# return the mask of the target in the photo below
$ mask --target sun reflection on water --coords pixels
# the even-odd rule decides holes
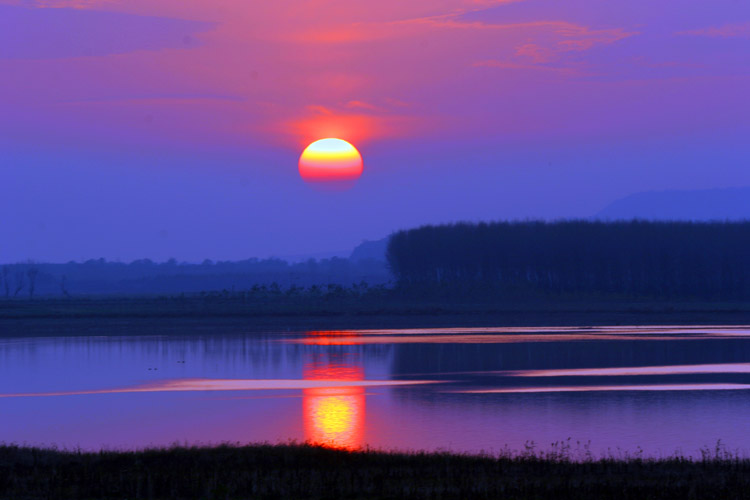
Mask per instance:
[[[303,389],[303,413],[305,440],[311,443],[337,448],[350,449],[362,448],[365,419],[365,387],[320,387]],[[351,352],[324,352],[310,355],[303,368],[303,379],[308,380],[326,380],[351,381],[364,379],[364,371],[359,353]],[[326,332],[325,336],[317,332],[309,332],[309,338],[323,341],[319,345],[328,345],[327,340],[333,332]],[[339,332],[350,337],[352,332]]]

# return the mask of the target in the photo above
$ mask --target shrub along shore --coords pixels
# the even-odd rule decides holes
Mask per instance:
[[[264,445],[234,446],[225,445],[216,447],[178,447],[130,452],[104,451],[92,453],[9,446],[0,446],[0,499],[234,499],[257,498],[392,498],[397,499],[448,498],[566,499],[719,499],[726,500],[750,498],[750,460],[734,457],[719,449],[705,452],[702,459],[692,461],[682,457],[647,459],[635,457],[571,460],[564,452],[507,454],[493,457],[437,453],[391,453],[375,451],[342,451],[307,445]]]

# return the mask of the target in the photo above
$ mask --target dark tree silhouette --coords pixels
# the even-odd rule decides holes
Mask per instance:
[[[29,299],[33,299],[36,283],[36,279],[39,271],[36,267],[32,267],[27,270],[27,275],[29,282]]]
[[[5,294],[5,299],[9,298],[10,294],[10,288],[9,277],[10,271],[8,266],[6,265],[7,266],[3,266],[2,271],[3,283]]]
[[[62,275],[60,281],[60,286],[61,294],[66,297],[69,297],[70,295],[67,289],[67,277],[66,275]]]
[[[332,258],[293,263],[277,259],[250,259],[232,262],[219,262],[205,261],[201,264],[178,263],[175,259],[164,263],[158,263],[145,259],[130,263],[108,262],[103,259],[90,260],[82,263],[70,262],[62,264],[31,263],[7,264],[3,272],[10,275],[10,279],[1,280],[8,287],[6,295],[10,297],[15,288],[14,278],[19,272],[24,274],[24,292],[28,281],[28,270],[31,266],[39,271],[34,284],[33,296],[66,294],[72,288],[77,294],[90,295],[115,293],[136,294],[171,293],[197,293],[202,291],[231,290],[248,290],[255,285],[270,285],[275,282],[283,289],[331,283],[347,286],[363,281],[376,285],[386,283],[392,279],[383,261]]]
[[[548,293],[589,293],[641,297],[724,299],[739,300],[750,299],[750,222],[725,222],[703,223],[681,222],[651,222],[635,220],[628,222],[592,222],[588,221],[463,223],[438,226],[426,226],[396,233],[391,237],[387,252],[389,266],[401,287],[441,288],[461,291],[467,288],[500,292],[527,290]]]
[[[13,295],[15,297],[22,291],[25,286],[25,274],[22,269],[15,272],[15,287]]]

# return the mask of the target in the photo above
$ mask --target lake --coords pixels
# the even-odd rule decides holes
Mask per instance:
[[[131,449],[156,445],[307,441],[337,447],[470,452],[535,449],[547,450],[556,442],[571,446],[574,454],[667,456],[676,452],[699,458],[701,448],[714,450],[719,440],[726,449],[748,455],[750,447],[750,327],[726,326],[668,326],[621,327],[487,328],[284,332],[276,333],[191,334],[164,336],[107,336],[0,338],[0,442],[88,449]]]

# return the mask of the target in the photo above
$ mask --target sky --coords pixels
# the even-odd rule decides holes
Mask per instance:
[[[750,186],[750,2],[739,0],[359,0],[0,0],[0,262],[146,259],[197,262],[347,251],[365,239],[380,239],[394,231],[424,224],[468,220],[588,217],[618,198],[642,191]],[[298,158],[307,144],[325,137],[343,138],[358,147],[364,161],[364,175],[349,189],[327,189],[304,182],[298,172]]]

